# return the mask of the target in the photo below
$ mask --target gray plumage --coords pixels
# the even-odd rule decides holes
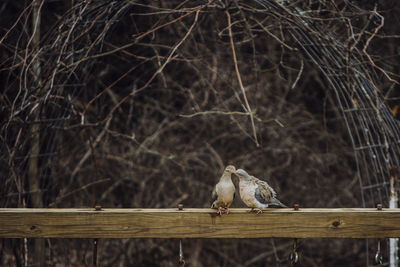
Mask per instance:
[[[235,173],[239,178],[239,182],[240,194],[241,198],[246,205],[252,209],[252,212],[256,208],[258,209],[258,213],[261,213],[263,208],[272,207],[286,208],[287,206],[281,203],[276,197],[276,193],[273,188],[268,185],[268,183],[248,174],[247,172],[242,169],[238,169]]]

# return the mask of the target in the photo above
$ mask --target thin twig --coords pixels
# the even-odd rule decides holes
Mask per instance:
[[[93,182],[87,184],[71,191],[71,192],[65,194],[56,198],[54,202],[50,203],[48,207],[52,207],[59,203],[62,200],[78,192],[86,189],[92,186],[102,183],[107,182],[112,180],[109,178],[104,178],[106,179],[97,180]]]
[[[257,147],[259,147],[254,120],[252,112],[249,104],[247,98],[244,87],[242,82],[241,77],[238,66],[235,49],[233,38],[232,29],[231,17],[228,11],[226,9],[225,13],[227,16],[228,22],[228,26],[230,41],[235,69],[240,88],[243,94],[243,97],[245,102],[246,108],[249,114],[253,131],[253,136]]]
[[[200,11],[200,10],[207,6],[208,6],[214,2],[214,0],[211,0],[205,5],[195,9],[173,20],[158,26],[134,38],[137,41],[151,33],[156,31],[160,29],[176,22],[181,20],[185,17],[190,15],[196,12],[197,13],[201,12]],[[197,15],[196,13],[196,17],[197,17]]]
[[[293,84],[292,83],[291,89],[294,89],[296,86],[302,74],[304,66],[304,62],[302,58],[301,62],[301,66],[297,76]]]
[[[106,119],[110,117],[114,113],[116,109],[130,97],[147,88],[151,83],[157,76],[157,75],[161,73],[165,67],[171,60],[177,49],[181,46],[191,33],[196,25],[198,20],[198,16],[202,8],[206,7],[208,5],[204,5],[201,9],[200,7],[196,12],[195,18],[193,23],[185,35],[174,47],[165,61],[156,72],[154,72],[150,79],[145,83],[145,85],[138,89],[133,91],[128,95],[123,98],[117,105],[115,105],[106,118]],[[210,3],[212,2],[211,0]]]
[[[364,54],[368,57],[369,61],[373,67],[374,66],[377,69],[383,73],[388,80],[397,84],[400,85],[400,83],[393,79],[387,74],[385,70],[375,64],[370,55],[366,51],[371,41],[382,27],[384,26],[384,17],[374,10],[373,13],[379,17],[381,21],[380,23],[375,29],[373,33],[367,40],[365,45],[363,49]]]
[[[179,115],[180,117],[189,118],[195,117],[198,116],[210,115],[214,114],[219,115],[243,115],[247,116],[251,114],[248,112],[241,112],[235,111],[229,112],[219,111],[215,111],[209,110],[211,111],[206,111],[198,112],[191,114],[183,114]]]

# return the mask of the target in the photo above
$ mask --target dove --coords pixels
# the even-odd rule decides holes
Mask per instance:
[[[239,179],[240,196],[242,200],[247,206],[251,208],[251,213],[257,208],[257,214],[262,213],[262,209],[271,206],[284,208],[288,206],[286,206],[279,201],[276,197],[276,193],[273,188],[268,185],[268,183],[248,174],[245,170],[239,169],[234,173]]]
[[[231,176],[236,170],[234,166],[228,165],[225,169],[219,181],[216,185],[212,193],[213,202],[210,208],[217,208],[218,210],[217,212],[220,216],[223,213],[222,208],[224,208],[226,214],[229,214],[229,208],[234,198],[235,194],[235,187],[232,181]]]

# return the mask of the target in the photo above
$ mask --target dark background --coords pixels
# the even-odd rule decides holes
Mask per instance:
[[[362,207],[361,194],[353,148],[345,125],[332,90],[316,65],[303,54],[288,32],[291,25],[286,19],[250,1],[215,2],[201,10],[193,28],[195,13],[206,1],[15,1],[3,0],[0,6],[0,113],[2,118],[0,146],[0,207],[92,207],[96,205],[111,208],[170,208],[182,203],[186,207],[210,207],[211,191],[226,165],[231,164],[267,181],[278,193],[279,199],[289,207],[298,202],[301,207]],[[370,38],[367,51],[375,64],[394,80],[398,80],[399,66],[399,2],[394,1],[292,1],[291,5],[301,9],[336,40],[363,56],[362,64],[368,69],[381,97],[397,119],[396,107],[399,103],[399,87],[369,61],[362,51]],[[193,239],[183,240],[185,260],[189,266],[287,266],[293,240],[286,239],[233,240]],[[179,240],[156,239],[99,240],[99,266],[177,266]],[[377,241],[371,239],[367,250],[365,240],[337,239],[308,239],[300,241],[301,264],[305,266],[358,266],[373,263]],[[38,246],[45,256],[45,263],[50,266],[91,266],[92,240],[50,239],[39,245],[33,240],[27,240],[29,262],[34,262]],[[24,265],[24,240],[1,239],[0,259],[3,266]],[[238,68],[253,115],[257,142],[254,138],[252,125],[239,84],[232,53],[226,11],[230,14]],[[373,9],[384,17],[384,26],[373,35],[380,22],[370,15]],[[40,33],[34,31],[34,16],[40,11]],[[231,207],[244,207],[238,197]],[[372,207],[375,203],[366,199],[366,205]]]

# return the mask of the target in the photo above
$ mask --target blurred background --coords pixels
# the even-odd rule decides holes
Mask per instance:
[[[172,208],[181,203],[186,207],[202,208],[211,206],[211,192],[226,165],[232,164],[269,183],[277,192],[280,200],[288,206],[335,208],[388,206],[388,170],[398,162],[399,148],[399,42],[400,4],[396,1],[289,1],[125,1],[53,0],[19,1],[3,0],[0,4],[0,77],[1,81],[0,110],[2,121],[0,132],[0,208],[28,207],[61,208],[100,206],[110,208]],[[285,239],[183,239],[184,255],[188,266],[287,266],[293,240]],[[56,239],[36,240],[0,239],[0,266],[90,266],[92,258],[92,240]],[[180,240],[159,239],[102,239],[99,243],[99,266],[177,266]],[[377,240],[336,239],[300,239],[301,266],[357,266],[374,265]],[[307,53],[314,48],[316,57],[323,58],[322,47],[328,43],[344,65],[332,71],[339,74],[345,87],[353,90],[348,103],[340,102],[342,98],[323,70],[331,67],[330,62],[323,64]],[[380,144],[378,153],[362,154],[363,146],[353,139],[366,129],[370,132],[370,139]],[[351,72],[363,77],[373,99],[356,96],[362,88],[354,89]],[[354,109],[376,107],[377,112],[355,114],[362,124],[345,115],[352,104]],[[238,197],[231,207],[244,207]],[[311,46],[317,38],[321,44]],[[297,35],[299,29],[308,35]]]

